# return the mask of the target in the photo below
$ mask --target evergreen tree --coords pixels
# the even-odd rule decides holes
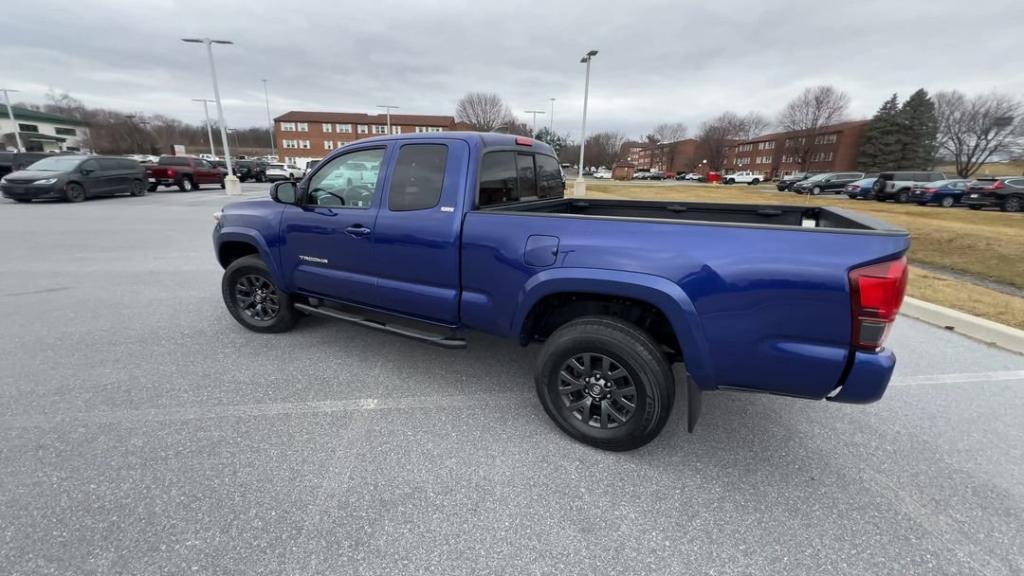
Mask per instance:
[[[928,169],[932,167],[937,149],[938,121],[935,104],[924,89],[919,89],[910,96],[903,104],[900,110],[902,149],[899,162],[894,167],[911,170],[922,169]]]
[[[875,172],[894,168],[900,163],[903,151],[903,144],[902,133],[904,129],[901,120],[900,107],[897,94],[894,93],[880,108],[868,125],[861,148],[858,163],[861,169],[867,172]]]

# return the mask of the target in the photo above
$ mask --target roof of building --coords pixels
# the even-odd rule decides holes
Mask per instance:
[[[737,146],[750,143],[754,143],[771,140],[776,140],[780,138],[794,136],[809,133],[811,130],[801,130],[799,131],[784,131],[765,134],[747,139],[737,140],[732,144]],[[818,134],[825,134],[843,130],[853,127],[869,124],[869,120],[857,120],[855,121],[848,121],[822,127],[817,130]]]
[[[274,121],[321,122],[354,123],[359,124],[387,124],[387,114],[371,114],[340,112],[294,111],[290,111],[275,118]],[[417,115],[390,114],[391,124],[398,125],[432,126],[437,127],[451,127],[455,125],[455,119],[451,116]]]
[[[62,116],[29,109],[18,106],[11,106],[15,120],[32,120],[72,126],[84,126],[84,123],[76,119]],[[0,118],[5,119],[9,118],[7,106],[0,103]]]

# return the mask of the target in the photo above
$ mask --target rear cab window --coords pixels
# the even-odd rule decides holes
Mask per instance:
[[[496,150],[484,154],[481,160],[478,197],[478,208],[518,202],[557,198],[563,197],[564,189],[557,160],[549,156],[532,152]]]
[[[393,170],[388,193],[388,209],[392,211],[410,211],[434,208],[439,203],[443,187],[449,147],[443,144],[406,144],[401,147]]]

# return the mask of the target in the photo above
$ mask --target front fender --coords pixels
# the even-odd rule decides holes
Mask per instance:
[[[242,242],[254,246],[270,271],[276,285],[287,291],[287,285],[277,259],[262,235],[253,229],[236,226],[223,226],[214,235],[215,254],[219,255],[221,245],[225,242]]]
[[[533,276],[525,283],[518,296],[516,312],[513,320],[512,333],[517,335],[522,329],[527,315],[534,305],[546,296],[567,292],[588,293],[629,298],[645,302],[660,309],[671,324],[684,353],[687,370],[702,389],[711,389],[715,387],[713,370],[700,319],[690,299],[680,286],[662,277],[640,273],[588,268],[558,268],[543,271]]]

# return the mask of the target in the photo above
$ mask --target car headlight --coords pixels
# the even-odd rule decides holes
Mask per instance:
[[[33,184],[38,185],[47,185],[56,183],[58,180],[58,178],[50,178],[46,179],[38,180],[34,182],[33,183]]]

